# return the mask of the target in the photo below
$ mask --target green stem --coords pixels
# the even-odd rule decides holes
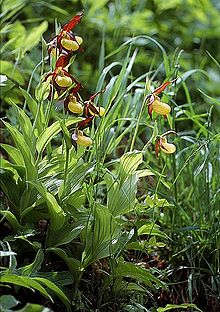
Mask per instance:
[[[64,179],[64,190],[65,190],[67,178],[68,169],[69,159],[69,150],[67,146],[67,143],[66,145],[66,159],[65,164]]]
[[[139,126],[142,113],[144,108],[145,102],[145,96],[143,101],[139,114],[137,122],[135,129],[134,136],[133,136],[130,148],[130,152],[132,152],[134,147],[135,142],[137,135]]]

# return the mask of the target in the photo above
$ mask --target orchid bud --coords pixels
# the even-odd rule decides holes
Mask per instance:
[[[160,101],[159,98],[157,99],[155,99],[152,106],[153,107],[153,111],[161,115],[168,115],[170,113],[171,109],[171,107],[167,104]]]

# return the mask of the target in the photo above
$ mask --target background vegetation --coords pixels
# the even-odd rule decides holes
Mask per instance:
[[[219,42],[220,26],[220,1],[203,0],[83,1],[43,1],[3,0],[1,4],[1,92],[3,120],[2,126],[3,140],[2,148],[1,267],[1,310],[6,311],[42,311],[43,306],[54,311],[165,311],[181,304],[178,311],[219,311],[220,275],[219,251],[220,165],[219,143],[220,91],[220,46]],[[84,39],[83,47],[85,51],[77,56],[69,69],[83,85],[82,96],[86,99],[107,84],[107,91],[96,100],[108,111],[103,119],[97,118],[90,134],[94,139],[94,145],[88,149],[79,149],[77,153],[68,144],[68,129],[81,119],[64,114],[60,103],[49,104],[40,83],[42,74],[51,70],[47,57],[46,44],[57,31],[59,24],[63,25],[84,8],[84,18],[74,31]],[[151,121],[143,104],[144,97],[164,81],[179,77],[176,84],[166,89],[162,99],[172,104],[172,116],[166,120],[157,116]],[[156,136],[172,128],[179,136],[169,138],[177,147],[176,154],[156,158],[154,147]]]

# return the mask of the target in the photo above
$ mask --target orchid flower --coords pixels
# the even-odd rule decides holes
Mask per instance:
[[[71,85],[76,84],[78,87],[80,84],[65,68],[68,64],[71,56],[69,55],[63,55],[59,57],[56,63],[54,71],[47,74],[45,78],[46,81],[49,77],[53,77],[52,78],[51,82],[58,94],[59,95],[64,91],[70,87]]]
[[[156,156],[158,157],[159,152],[161,151],[167,154],[171,154],[175,153],[176,149],[176,146],[174,144],[170,143],[167,142],[166,136],[170,134],[175,134],[176,136],[176,132],[172,130],[170,130],[165,133],[159,136],[158,140],[157,141],[155,146]]]
[[[148,95],[146,99],[147,99],[148,113],[151,119],[152,119],[152,115],[153,111],[165,117],[170,113],[171,109],[171,107],[166,103],[162,102],[158,96],[169,84],[174,83],[177,79],[176,77],[174,80],[170,81],[168,81],[164,83],[156,89],[150,94]]]
[[[72,31],[79,22],[80,22],[83,15],[83,11],[73,17],[68,23],[64,25],[59,34],[53,38],[49,44],[48,52],[56,55],[56,50],[58,50],[60,54],[67,54],[71,52],[73,54],[72,55],[77,52],[82,50],[79,46],[83,43],[83,39],[79,36],[73,35]]]

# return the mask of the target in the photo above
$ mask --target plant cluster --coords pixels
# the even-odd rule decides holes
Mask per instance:
[[[171,218],[173,229],[167,231],[172,239],[180,232],[174,232],[178,213],[173,212],[174,206],[181,210],[175,183],[183,170],[190,163],[191,158],[187,159],[183,165],[172,157],[167,157],[161,174],[157,172],[158,163],[163,165],[164,155],[176,153],[176,145],[167,141],[167,135],[176,134],[174,130],[163,131],[163,125],[168,123],[171,129],[175,129],[175,111],[171,112],[170,102],[176,105],[172,98],[164,92],[165,88],[173,83],[177,86],[181,86],[181,79],[171,78],[178,76],[175,65],[179,58],[179,54],[170,65],[165,51],[154,39],[146,38],[161,48],[167,80],[162,85],[152,90],[150,86],[158,73],[157,69],[134,79],[132,69],[137,53],[136,49],[132,54],[132,45],[136,38],[128,44],[127,54],[122,63],[114,62],[105,68],[100,74],[95,94],[84,100],[81,95],[82,85],[68,70],[78,52],[82,51],[83,39],[71,31],[82,19],[81,13],[75,16],[57,32],[56,36],[46,45],[44,41],[41,62],[36,66],[41,66],[42,79],[36,88],[34,97],[31,92],[30,82],[27,90],[20,88],[25,103],[22,110],[12,98],[11,104],[15,118],[13,122],[4,122],[7,133],[12,137],[14,144],[8,139],[2,146],[3,152],[1,177],[3,196],[1,227],[1,265],[0,278],[2,294],[1,308],[4,312],[14,308],[20,311],[43,311],[45,306],[52,311],[130,311],[135,312],[151,310],[161,312],[175,308],[199,310],[193,303],[179,304],[186,301],[184,295],[164,308],[160,308],[160,301],[155,299],[166,297],[168,290],[167,281],[176,268],[168,267],[160,250],[169,250],[169,238],[165,230],[167,226],[165,221]],[[172,185],[165,179],[164,172],[166,165],[175,175]],[[43,75],[45,63],[48,58],[43,50],[49,50],[50,72]],[[158,124],[146,121],[147,111],[150,119],[154,119],[154,113],[163,116]],[[193,156],[210,142],[213,138],[208,139],[194,151]],[[153,133],[145,145],[148,128]],[[191,216],[184,214],[184,223],[188,224]],[[102,99],[102,106],[97,105],[97,98],[99,94]],[[203,232],[200,236],[195,232],[201,245],[203,242]],[[213,288],[218,287],[213,273]],[[189,92],[181,76],[186,93],[189,98]],[[181,166],[179,173],[175,174],[176,165]],[[111,78],[105,87],[107,73]],[[170,297],[163,301],[162,305],[170,302]],[[156,164],[156,156],[163,153]],[[190,117],[194,118],[193,108]],[[197,231],[196,224],[192,229]],[[147,83],[141,81],[146,78]],[[155,167],[149,165],[151,161]],[[213,196],[213,208],[215,203]]]
[[[56,58],[55,69],[46,75],[45,80],[51,79],[50,84],[51,84],[49,98],[57,98],[61,99],[64,95],[64,106],[67,111],[75,115],[82,115],[85,119],[78,124],[77,127],[71,136],[75,148],[77,149],[77,145],[85,146],[86,147],[91,145],[92,141],[89,137],[85,136],[82,130],[91,124],[95,116],[104,116],[105,111],[103,107],[96,107],[93,103],[94,99],[101,93],[105,91],[103,90],[91,96],[87,101],[83,101],[79,93],[82,86],[65,68],[69,66],[70,59],[73,55],[82,50],[80,46],[84,40],[80,36],[76,36],[71,32],[77,24],[81,21],[82,13],[75,15],[60,31],[59,34],[55,36],[49,44],[48,52]]]

